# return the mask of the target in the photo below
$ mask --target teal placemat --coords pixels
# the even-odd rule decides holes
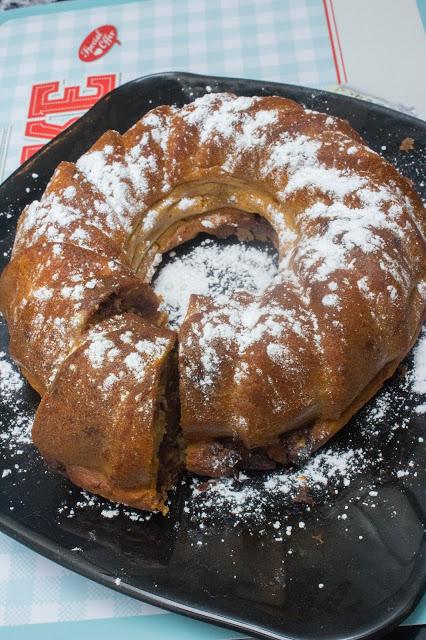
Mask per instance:
[[[112,78],[112,82],[104,82],[105,91],[117,85],[140,76],[163,71],[178,70],[215,75],[236,76],[324,87],[336,82],[336,75],[322,0],[148,0],[70,0],[66,2],[0,13],[0,127],[11,126],[3,178],[20,164],[23,147],[45,143],[58,126],[79,115],[90,106],[90,97],[102,96],[102,90],[90,85],[89,77],[102,84],[102,79]],[[109,48],[105,54],[91,61],[79,57],[80,47],[89,34],[104,25],[114,26],[118,41]],[[72,99],[67,87],[88,101]]]

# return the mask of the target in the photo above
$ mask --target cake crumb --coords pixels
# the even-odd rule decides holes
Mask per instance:
[[[401,142],[399,149],[402,151],[410,151],[414,149],[414,139],[410,137],[405,137]]]

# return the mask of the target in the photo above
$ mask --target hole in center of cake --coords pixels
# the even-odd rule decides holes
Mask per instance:
[[[185,316],[191,294],[204,295],[218,300],[226,306],[226,300],[238,291],[245,291],[249,293],[259,295],[270,285],[277,273],[278,261],[278,253],[272,243],[256,240],[243,242],[234,236],[222,239],[201,232],[193,239],[163,254],[152,280],[153,289],[162,297],[162,307],[168,314],[170,328],[178,329]]]

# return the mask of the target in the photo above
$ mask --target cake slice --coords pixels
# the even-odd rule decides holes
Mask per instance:
[[[83,336],[80,343],[63,363],[52,385],[42,399],[36,414],[33,430],[33,440],[47,462],[77,485],[109,499],[142,509],[166,512],[165,498],[178,473],[180,462],[178,429],[179,417],[175,356],[175,333],[154,327],[133,313],[124,313],[99,322]]]

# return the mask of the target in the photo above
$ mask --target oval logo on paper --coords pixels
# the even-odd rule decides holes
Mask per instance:
[[[117,30],[115,26],[111,25],[104,25],[95,29],[88,34],[80,46],[78,54],[81,61],[86,62],[96,61],[107,53],[112,47],[115,44],[121,45],[121,44],[117,37]]]

